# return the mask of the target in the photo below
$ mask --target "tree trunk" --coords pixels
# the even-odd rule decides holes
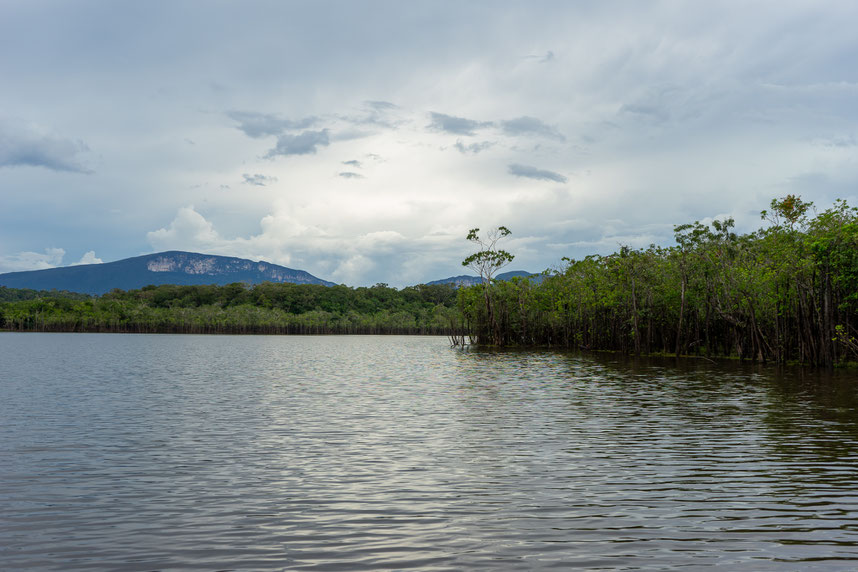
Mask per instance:
[[[676,357],[679,357],[681,353],[681,337],[685,307],[686,283],[687,279],[683,271],[681,283],[681,300],[678,324],[676,338]]]

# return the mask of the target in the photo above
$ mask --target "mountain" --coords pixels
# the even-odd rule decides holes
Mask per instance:
[[[262,261],[256,262],[246,259],[177,251],[171,251],[130,258],[108,263],[83,265],[0,274],[0,285],[12,288],[26,288],[38,290],[62,290],[99,295],[116,288],[125,290],[138,289],[148,285],[174,284],[181,285],[210,284],[222,285],[237,282],[253,284],[269,281],[333,286],[334,283],[322,280],[302,270],[296,270]]]
[[[459,275],[429,282],[426,285],[448,284],[452,284],[457,287],[470,286],[481,283],[481,279],[479,276],[463,275]],[[503,280],[509,280],[515,277],[528,277],[536,283],[540,283],[544,277],[540,274],[536,274],[524,271],[509,271],[497,275],[494,279]]]

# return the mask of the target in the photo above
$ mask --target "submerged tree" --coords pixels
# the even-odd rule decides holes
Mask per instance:
[[[481,278],[486,310],[486,315],[491,334],[492,343],[496,345],[503,345],[503,337],[501,328],[497,318],[493,302],[492,281],[497,271],[506,266],[514,259],[514,255],[497,247],[498,242],[512,232],[503,225],[491,230],[483,238],[478,234],[480,229],[476,228],[471,229],[466,238],[480,247],[479,251],[472,254],[463,261],[462,265],[471,269],[478,273]]]
[[[828,367],[858,359],[858,209],[841,200],[821,212],[795,194],[772,200],[770,209],[761,214],[769,224],[753,233],[737,233],[733,219],[715,220],[708,225],[698,222],[674,226],[676,246],[641,249],[622,247],[616,253],[604,256],[593,255],[577,261],[566,258],[564,267],[536,283],[491,282],[491,277],[507,259],[496,249],[496,241],[509,234],[502,229],[478,243],[483,249],[464,263],[483,275],[484,283],[458,292],[459,307],[464,321],[482,344],[506,345],[511,343],[557,345],[623,352],[735,357],[763,362],[787,363],[793,361]],[[468,238],[478,241],[476,228]]]

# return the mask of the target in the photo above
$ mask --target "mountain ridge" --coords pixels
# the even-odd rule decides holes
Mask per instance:
[[[452,284],[456,287],[471,286],[479,284],[483,281],[479,276],[465,275],[457,275],[425,283],[428,285]],[[515,277],[530,278],[537,282],[541,282],[542,278],[542,274],[518,270],[512,270],[497,275],[494,279],[501,280],[509,280]]]
[[[124,290],[138,289],[148,285],[176,284],[181,285],[214,284],[221,285],[237,282],[255,284],[268,281],[332,286],[336,284],[319,278],[303,270],[298,270],[263,261],[254,261],[242,258],[180,251],[166,251],[128,258],[106,263],[78,265],[38,270],[12,272],[0,274],[0,285],[12,288],[27,288],[37,290],[64,290],[89,294],[100,295],[116,288]]]

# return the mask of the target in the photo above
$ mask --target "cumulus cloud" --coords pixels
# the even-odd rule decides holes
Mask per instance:
[[[95,256],[95,251],[91,250],[84,254],[78,262],[71,264],[73,266],[81,265],[98,264],[102,264],[103,260]]]
[[[285,119],[273,114],[267,114],[255,112],[237,111],[229,111],[226,115],[238,123],[237,128],[250,137],[257,138],[279,135],[285,131],[305,129],[312,126],[318,122],[318,118],[311,116],[296,120]]]
[[[394,248],[401,245],[407,241],[406,237],[398,232],[389,230],[366,233],[358,237],[356,241],[357,248],[361,251],[378,255],[381,254],[390,254]]]
[[[275,177],[271,176],[267,176],[260,174],[242,174],[244,184],[256,186],[265,186],[276,182],[279,180]]]
[[[61,248],[46,248],[44,253],[40,253],[27,251],[7,256],[0,256],[0,272],[9,272],[39,270],[53,268],[61,265],[65,254],[65,250]]]
[[[461,141],[461,139],[458,139],[454,146],[458,151],[464,154],[470,153],[477,154],[495,145],[495,142],[485,141],[477,143],[466,144]]]
[[[492,126],[492,122],[485,122],[433,112],[429,112],[431,121],[428,127],[432,129],[458,135],[465,135],[469,136],[474,135],[476,130],[482,128]]]
[[[365,178],[364,176],[358,173],[354,172],[341,172],[337,175],[340,177],[348,179],[361,179]]]
[[[212,224],[196,211],[193,206],[180,208],[176,216],[169,226],[147,233],[147,241],[157,250],[187,249],[205,251],[222,246],[224,242],[214,229]]]
[[[541,180],[552,181],[560,183],[567,183],[567,177],[558,173],[552,171],[540,169],[532,166],[517,164],[512,164],[508,166],[508,173],[518,177],[528,178],[536,180]]]
[[[855,23],[858,3],[834,2],[817,11],[805,3],[783,3],[776,9],[724,3],[551,2],[532,9],[511,11],[466,3],[425,6],[417,18],[407,3],[341,3],[342,18],[330,19],[325,3],[273,3],[271,9],[235,18],[236,9],[214,4],[207,10],[171,12],[165,3],[136,12],[147,36],[162,38],[176,57],[167,58],[119,35],[78,42],[88,25],[105,16],[94,3],[75,5],[76,19],[42,2],[27,10],[7,10],[0,45],[15,56],[3,68],[4,96],[5,113],[34,113],[61,132],[16,131],[11,153],[8,128],[0,130],[0,165],[37,165],[44,168],[0,168],[0,245],[20,245],[2,255],[59,244],[78,255],[108,239],[116,256],[133,255],[149,229],[158,245],[187,236],[186,249],[231,248],[243,255],[258,253],[281,262],[292,252],[327,278],[403,281],[404,254],[375,259],[370,251],[353,252],[350,242],[370,231],[393,229],[405,233],[415,275],[435,278],[426,269],[427,249],[414,246],[424,227],[453,227],[467,254],[462,228],[507,224],[518,235],[543,233],[552,222],[584,217],[593,221],[595,237],[581,237],[580,229],[564,227],[549,239],[552,245],[601,238],[606,221],[623,213],[630,227],[606,236],[633,236],[649,222],[676,224],[720,213],[751,213],[751,226],[772,197],[798,191],[824,209],[834,195],[855,201],[858,122]],[[167,209],[205,201],[219,234],[158,218]],[[291,235],[278,228],[251,232],[262,213],[282,210],[310,229],[322,229],[334,236]],[[220,192],[223,183],[246,189],[241,173],[277,175],[278,192]],[[21,50],[38,20],[63,52],[46,59],[44,49]],[[580,242],[569,251],[542,249],[530,259],[550,263],[565,255],[584,256],[597,247]],[[375,265],[376,271],[347,270],[338,254],[326,254],[329,243]],[[234,42],[207,32],[229,21]],[[98,165],[98,178],[45,170],[73,171]],[[146,69],[146,84],[167,87],[141,91],[139,69]],[[116,90],[91,89],[109,76]],[[320,49],[297,51],[323,37],[328,39]],[[367,180],[346,180],[339,172],[365,174]],[[459,267],[454,247],[443,255]],[[828,179],[802,177],[802,173],[823,173]],[[523,269],[538,270],[542,264],[522,263]],[[106,50],[116,57],[91,57]],[[218,85],[207,84],[215,69]]]
[[[527,116],[522,116],[508,120],[504,120],[500,122],[502,130],[506,135],[514,136],[523,135],[530,135],[539,136],[564,142],[565,138],[559,131],[536,118]]]
[[[63,266],[63,260],[66,253],[64,249],[60,248],[46,248],[43,253],[26,251],[6,256],[0,256],[0,273],[22,271],[43,270]],[[95,252],[91,250],[85,253],[79,261],[69,264],[73,266],[88,264],[99,264],[104,263],[102,259],[96,257]]]
[[[305,131],[298,135],[284,134],[279,136],[275,147],[269,150],[265,157],[270,159],[279,156],[285,156],[315,154],[319,146],[328,146],[330,142],[329,134],[327,128],[320,131]]]
[[[357,168],[361,168],[362,166],[361,162],[357,160],[349,160],[347,161],[342,161],[342,164],[353,167]]]
[[[47,168],[51,170],[84,173],[92,172],[81,163],[81,155],[89,150],[85,142],[70,139],[51,134],[37,127],[17,122],[0,120],[0,167],[26,166]]]
[[[425,272],[427,264],[442,261],[449,264],[449,253],[439,254],[438,244],[448,239],[446,232],[443,237],[407,236],[396,230],[350,231],[338,227],[327,230],[312,222],[305,216],[286,207],[262,218],[257,233],[228,239],[216,231],[213,224],[190,206],[179,210],[170,225],[147,234],[150,245],[157,250],[183,250],[263,260],[305,270],[321,278],[352,285],[368,285],[380,281],[392,283],[403,279],[403,273],[420,275]],[[466,232],[463,226],[452,240],[458,246]],[[460,259],[457,251],[451,260]],[[403,286],[407,284],[400,281],[397,285]]]

